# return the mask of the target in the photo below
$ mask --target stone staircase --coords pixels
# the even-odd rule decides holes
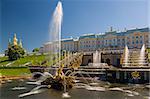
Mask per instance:
[[[121,59],[122,61],[122,67],[144,67],[149,65],[148,58],[148,54],[146,51],[144,55],[143,54],[143,59],[140,54],[140,50],[131,50],[133,51],[129,51],[128,56],[128,58],[126,62],[125,59],[126,61],[125,57],[125,53],[124,52]]]

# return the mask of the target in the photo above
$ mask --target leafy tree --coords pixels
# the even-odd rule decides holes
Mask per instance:
[[[8,49],[8,53],[7,53],[9,60],[17,60],[19,58],[23,57],[24,53],[25,55],[25,50],[19,46],[13,45],[12,47],[11,45]]]
[[[8,56],[8,50],[9,49],[5,50],[5,56]]]
[[[35,48],[31,51],[34,52],[39,52],[39,48]]]

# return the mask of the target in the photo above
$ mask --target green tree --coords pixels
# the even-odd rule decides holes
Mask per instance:
[[[39,52],[39,48],[35,48],[31,51],[34,52]]]
[[[24,53],[25,55],[25,50],[19,46],[18,46],[12,45],[14,46],[10,46],[8,49],[8,53],[7,53],[9,60],[17,60],[19,58],[23,57]]]
[[[9,49],[5,50],[5,56],[8,56],[8,50]]]

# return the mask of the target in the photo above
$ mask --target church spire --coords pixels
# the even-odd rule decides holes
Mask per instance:
[[[22,40],[20,38],[19,45],[22,49]]]
[[[9,38],[8,43],[8,47],[10,47],[12,43],[11,40],[11,38]]]
[[[18,42],[16,35],[17,34],[14,34],[13,43],[13,45],[17,45],[17,40]]]

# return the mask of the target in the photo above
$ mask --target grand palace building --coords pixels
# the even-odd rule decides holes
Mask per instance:
[[[79,37],[77,38],[79,39],[70,38],[66,39],[62,39],[61,44],[61,49],[64,50],[72,52],[89,52],[98,50],[103,49],[115,49],[120,50],[124,49],[126,45],[127,45],[129,49],[140,49],[144,43],[147,48],[150,48],[150,33],[149,28],[139,28],[127,30],[125,30],[122,32],[118,32],[116,31],[111,27],[109,31],[104,33],[96,34],[85,34]],[[44,44],[43,45],[40,49],[40,52],[45,53],[45,52],[49,52],[50,48],[51,48],[53,43],[52,42],[48,42]]]

